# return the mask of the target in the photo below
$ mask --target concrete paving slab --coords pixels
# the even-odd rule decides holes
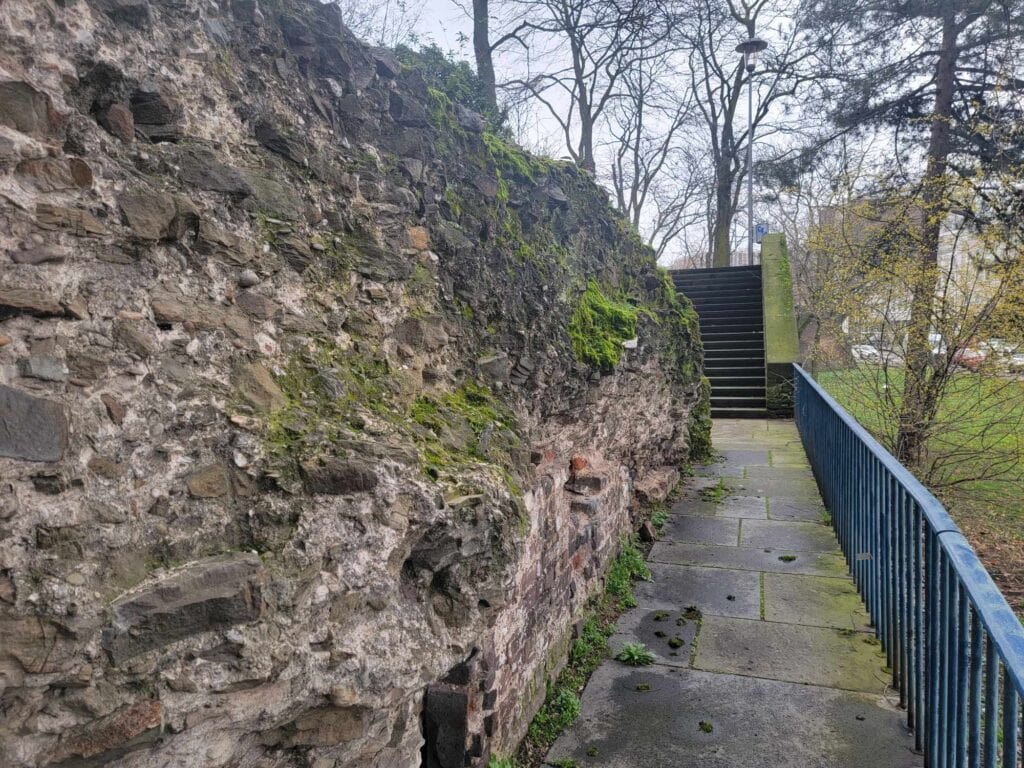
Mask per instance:
[[[655,544],[650,555],[650,561],[686,565],[696,565],[768,572],[777,572],[842,577],[848,575],[848,567],[842,555],[826,553],[788,551],[784,549],[735,547],[707,545],[663,540]]]
[[[720,452],[726,461],[747,465],[753,465],[770,466],[770,451],[766,449],[728,449]]]
[[[656,607],[668,605],[677,606],[680,610],[693,605],[704,614],[758,619],[760,615],[760,576],[757,572],[659,563],[651,563],[652,581],[636,583],[634,593],[641,606]]]
[[[699,497],[684,494],[671,508],[672,513],[690,516],[747,518],[764,519],[768,517],[765,497],[756,496],[729,496],[721,502],[712,502],[706,501]]]
[[[810,470],[810,464],[805,454],[802,449],[774,448],[770,451],[770,466],[775,467],[781,467]]]
[[[689,667],[692,643],[697,631],[698,623],[685,615],[678,605],[666,604],[657,608],[643,606],[632,610],[618,620],[616,632],[609,638],[609,655],[613,660],[626,643],[642,643],[657,657],[657,663],[672,666]]]
[[[703,619],[697,642],[697,651],[694,667],[698,669],[880,694],[887,690],[891,675],[885,668],[885,657],[872,636],[857,632],[791,624],[712,616]]]
[[[744,476],[746,480],[780,482],[793,482],[799,485],[809,482],[814,483],[813,474],[807,469],[798,467],[748,466]]]
[[[836,553],[840,551],[831,527],[818,523],[776,520],[748,520],[743,523],[740,542],[743,547],[779,549],[801,552],[821,552]]]
[[[924,763],[914,752],[900,713],[880,697],[804,685],[656,666],[640,669],[608,664],[597,670],[583,696],[583,715],[558,740],[548,756],[548,765],[571,759],[583,768],[919,768]]]
[[[811,474],[807,472],[803,480],[760,478],[729,478],[724,480],[735,493],[744,493],[748,495],[763,495],[771,498],[819,502],[820,494]]]
[[[780,434],[797,438],[799,437],[799,432],[794,421],[790,420],[768,420],[766,423],[766,428],[769,434]]]
[[[782,520],[816,522],[821,522],[825,521],[826,507],[818,500],[775,499],[769,498],[768,505],[768,518],[775,520]]]
[[[735,518],[713,517],[704,517],[677,515],[672,517],[665,527],[670,529],[673,540],[707,544],[734,545],[738,542],[739,520]]]
[[[768,433],[768,426],[765,420],[722,420],[714,420],[712,427],[712,443],[717,445],[718,440],[726,440],[733,436],[752,437],[756,435],[760,437],[766,437]]]
[[[768,621],[782,622],[871,632],[870,619],[852,581],[848,578],[842,578],[773,573],[767,573],[763,575],[764,585],[764,618]]]

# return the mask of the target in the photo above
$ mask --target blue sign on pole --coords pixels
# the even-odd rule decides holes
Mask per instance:
[[[755,242],[759,244],[762,242],[764,235],[768,234],[768,224],[757,224],[755,227]]]

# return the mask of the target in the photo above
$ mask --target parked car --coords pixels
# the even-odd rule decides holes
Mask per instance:
[[[1008,356],[1016,351],[1016,345],[1012,344],[1004,339],[996,338],[992,338],[979,344],[980,350],[988,351],[1000,356]]]
[[[863,362],[883,363],[886,365],[901,365],[903,361],[899,353],[891,349],[879,348],[871,344],[859,344],[851,347],[851,352],[855,360]]]
[[[860,344],[851,346],[851,352],[855,360],[866,362],[877,362],[881,361],[882,356],[880,351],[875,346],[868,344]]]
[[[978,371],[986,359],[986,354],[980,349],[965,348],[958,351],[953,355],[952,362],[954,365],[970,371]]]
[[[1013,353],[1010,357],[1007,363],[1009,369],[1014,372],[1024,372],[1024,353]]]

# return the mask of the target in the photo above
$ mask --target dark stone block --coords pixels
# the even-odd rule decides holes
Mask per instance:
[[[145,699],[124,707],[108,715],[75,730],[63,734],[55,750],[48,757],[46,765],[64,765],[77,768],[108,765],[131,751],[150,745],[160,737],[163,731],[163,712],[161,703],[154,699]]]
[[[98,5],[112,20],[140,28],[148,27],[151,21],[150,0],[98,0]]]
[[[239,170],[218,161],[213,153],[207,150],[193,148],[181,153],[178,159],[181,179],[186,183],[204,190],[242,196],[252,195],[252,189]]]
[[[180,109],[175,101],[164,94],[157,88],[139,89],[130,96],[130,107],[135,124],[160,125],[174,122]]]
[[[147,583],[116,600],[112,606],[114,618],[112,625],[103,630],[102,644],[115,666],[137,655],[198,633],[257,620],[263,614],[264,602],[263,593],[266,577],[261,561],[255,554],[217,556],[194,562],[154,583]]]
[[[377,486],[378,478],[370,467],[358,461],[333,458],[328,458],[319,463],[307,462],[302,467],[306,492],[338,495],[373,491]]]
[[[63,407],[56,402],[34,397],[4,385],[0,385],[0,456],[30,461],[58,461],[63,457],[68,441],[68,425]]]
[[[463,768],[467,751],[469,700],[468,693],[437,685],[428,686],[424,702],[424,734],[426,743],[424,747],[424,768]]]
[[[0,82],[0,123],[30,135],[45,135],[52,129],[54,120],[53,110],[49,96],[35,89],[26,82]]]

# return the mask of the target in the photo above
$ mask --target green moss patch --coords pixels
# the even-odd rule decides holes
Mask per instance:
[[[278,470],[286,475],[295,470],[299,461],[313,455],[331,453],[342,438],[359,432],[365,424],[365,415],[374,414],[386,418],[390,415],[389,403],[392,383],[387,362],[361,353],[341,350],[327,341],[318,341],[293,356],[287,363],[277,382],[285,398],[285,405],[271,413],[266,426],[266,438],[271,458],[277,460]]]
[[[710,400],[711,386],[709,380],[701,376],[699,399],[691,411],[688,424],[689,436],[690,461],[708,461],[712,455],[712,447],[711,436],[712,422],[710,410]]]
[[[625,301],[606,295],[596,281],[590,280],[573,313],[568,330],[573,350],[578,360],[606,371],[613,370],[623,354],[622,342],[636,337],[638,312],[637,308]]]

